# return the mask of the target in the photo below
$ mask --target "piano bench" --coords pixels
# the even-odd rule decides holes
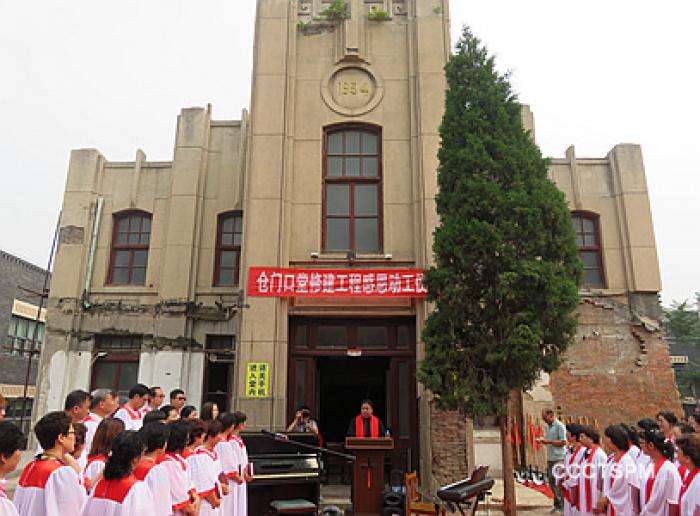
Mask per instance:
[[[273,514],[284,515],[316,515],[318,510],[316,504],[303,499],[294,499],[292,500],[274,500],[270,503],[270,507],[274,510]]]

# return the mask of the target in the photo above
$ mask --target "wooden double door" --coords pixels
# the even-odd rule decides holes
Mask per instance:
[[[308,406],[318,422],[325,445],[331,448],[341,448],[350,423],[360,411],[360,405],[365,398],[373,401],[376,416],[383,420],[395,441],[395,449],[390,455],[391,469],[405,472],[417,468],[418,454],[415,343],[415,318],[325,319],[295,317],[290,320],[290,348],[288,382],[288,415],[291,422],[299,406]]]

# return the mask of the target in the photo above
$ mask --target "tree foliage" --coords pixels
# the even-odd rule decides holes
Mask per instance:
[[[672,338],[680,342],[697,346],[700,346],[700,315],[697,310],[691,308],[687,300],[681,303],[674,302],[670,309],[664,309],[664,326],[668,335]],[[700,293],[695,295],[700,304]]]
[[[507,77],[496,70],[494,58],[466,27],[446,68],[448,88],[440,135],[437,210],[441,221],[434,235],[435,266],[426,273],[429,300],[436,302],[434,311],[428,316],[424,330],[425,356],[418,376],[444,408],[458,408],[473,416],[504,413],[510,391],[532,387],[542,371],[553,371],[575,333],[581,267],[566,198],[548,178],[548,163],[523,127],[520,106]]]

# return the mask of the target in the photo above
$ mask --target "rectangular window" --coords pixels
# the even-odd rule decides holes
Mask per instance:
[[[12,314],[8,328],[8,333],[5,344],[5,352],[12,355],[23,356],[28,356],[30,351],[39,352],[44,338],[45,327],[43,322],[38,322],[38,328],[36,328],[36,321],[21,317]],[[32,346],[32,342],[35,337],[35,329],[36,331],[36,339]]]
[[[125,402],[128,396],[129,389],[135,385],[138,379],[139,359],[142,341],[142,337],[129,335],[102,335],[97,337],[95,349],[95,360],[92,371],[91,390],[99,388],[108,388],[118,391],[120,396],[120,402]]]
[[[579,253],[583,266],[583,286],[593,288],[605,288],[602,257],[602,252],[600,244],[599,226],[598,217],[593,215],[582,213],[572,213],[572,221],[576,235],[577,244]]]
[[[217,232],[217,243],[214,286],[236,286],[239,284],[240,262],[242,235],[242,215],[240,212],[226,213],[219,216]]]
[[[115,285],[145,285],[150,240],[151,224],[151,215],[143,212],[127,212],[127,213],[115,215],[112,242],[108,283]]]
[[[326,131],[324,161],[323,250],[329,252],[379,253],[382,249],[381,157],[380,132],[368,126],[347,127]]]

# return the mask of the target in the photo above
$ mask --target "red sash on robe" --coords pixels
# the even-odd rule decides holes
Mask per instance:
[[[28,464],[25,468],[19,480],[19,486],[27,488],[30,487],[44,489],[47,482],[51,474],[58,469],[64,466],[62,462],[55,458],[50,458],[48,459],[37,459]]]
[[[136,411],[132,409],[126,404],[125,404],[120,408],[124,409],[132,420],[141,420],[143,417],[143,413],[142,415],[141,411]]]
[[[578,496],[576,496],[576,489],[569,490],[569,488],[565,487],[562,481],[562,485],[561,487],[563,496],[570,504],[576,506],[578,510]],[[574,452],[572,456],[567,469],[569,469],[573,466],[576,459],[578,455],[584,448],[583,446],[579,445]],[[569,478],[568,470],[565,473],[565,481]],[[574,501],[574,497],[576,498]]]
[[[600,446],[595,445],[591,448],[589,456],[584,467],[584,477],[586,492],[586,511],[590,513],[592,510],[592,496],[591,473],[591,465],[594,457],[596,453]]]
[[[114,480],[109,480],[101,479],[96,486],[93,494],[94,498],[110,500],[121,504],[127,496],[130,490],[139,480],[132,474],[131,474],[123,478]]]
[[[681,487],[678,500],[678,504],[679,508],[682,508],[682,500],[684,495],[689,488],[698,472],[700,472],[700,468],[696,467],[688,474]]]
[[[657,476],[661,468],[666,461],[666,458],[662,458],[656,462],[654,466],[653,472],[647,480],[645,490],[645,504],[648,504],[650,499],[651,493]]]
[[[370,416],[370,438],[379,438],[379,419],[375,416]],[[360,415],[358,415],[355,420],[355,433],[356,437],[364,438],[364,418]]]

